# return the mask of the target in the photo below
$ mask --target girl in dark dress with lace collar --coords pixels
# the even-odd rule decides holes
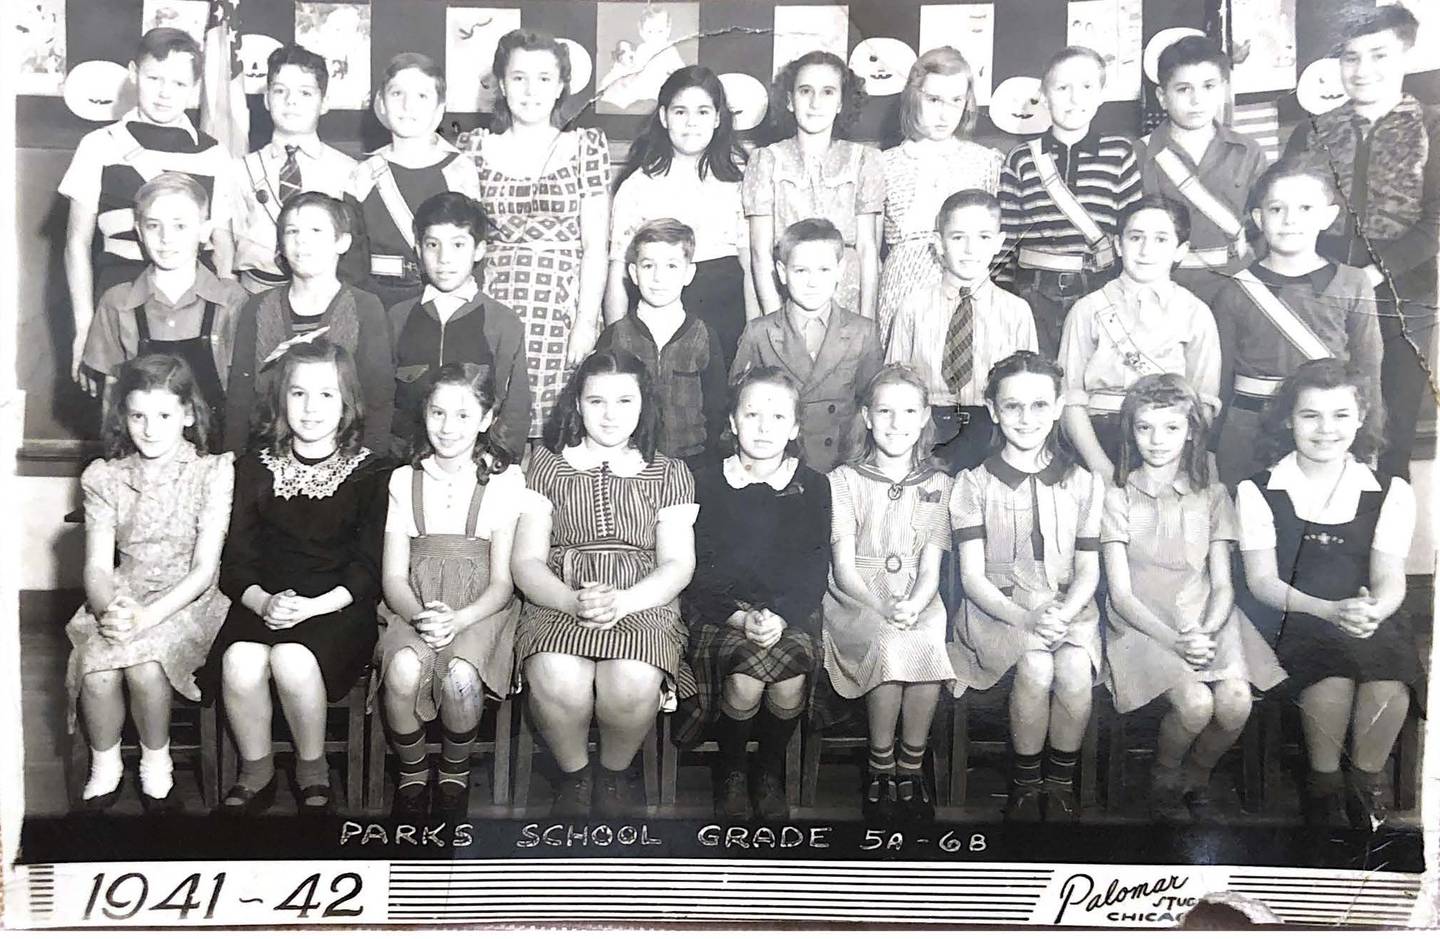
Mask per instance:
[[[376,641],[382,543],[387,504],[388,463],[360,444],[364,415],[354,363],[348,351],[322,338],[292,345],[280,359],[265,421],[264,448],[238,459],[230,532],[221,561],[220,586],[233,604],[205,666],[202,683],[211,695],[223,688],[225,709],[241,758],[239,779],[222,801],[222,813],[256,814],[273,800],[275,786],[271,739],[272,706],[269,685],[273,678],[295,743],[297,800],[302,812],[326,811],[332,802],[323,745],[326,703],[341,699],[352,688],[372,654]]]

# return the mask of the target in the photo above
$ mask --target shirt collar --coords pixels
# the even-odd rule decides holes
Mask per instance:
[[[1345,466],[1331,501],[1347,492],[1384,491],[1372,470],[1365,464],[1354,459],[1353,455],[1347,454]],[[1314,486],[1300,468],[1297,454],[1292,451],[1272,467],[1266,488],[1273,490],[1302,491]]]
[[[443,135],[437,132],[434,137],[434,141],[436,149],[445,153],[457,153],[461,151]],[[391,144],[386,144],[374,151],[371,155],[380,155],[388,160],[394,149],[393,143]]]
[[[1403,94],[1400,102],[1373,123],[1377,124],[1391,118],[1400,117],[1418,120],[1423,120],[1423,109],[1418,100],[1407,92]],[[1332,112],[1339,116],[1343,116],[1344,122],[1348,123],[1358,121],[1368,124],[1372,122],[1357,113],[1353,102],[1348,100],[1341,107]]]
[[[313,134],[290,141],[288,145],[296,146],[303,154],[312,159],[319,159],[322,153],[323,146],[317,134]],[[274,159],[281,160],[285,158],[287,144],[272,140],[265,148]]]
[[[177,307],[185,305],[194,298],[215,303],[225,303],[229,298],[227,289],[224,283],[204,265],[197,262],[194,282],[173,305]],[[133,308],[141,306],[153,298],[161,298],[153,282],[154,266],[148,266],[142,276],[135,279],[131,284],[127,297],[128,307]]]
[[[823,311],[812,313],[802,310],[792,303],[786,302],[785,311],[786,320],[797,333],[802,331],[803,324],[810,320],[818,320],[822,326],[828,327],[828,322],[834,308],[833,304],[828,305]]]
[[[1020,485],[1033,476],[1039,482],[1048,486],[1056,485],[1064,479],[1066,469],[1060,460],[1054,459],[1038,472],[1028,473],[1013,466],[1003,459],[1001,454],[998,450],[984,460],[983,465],[992,476],[1013,490],[1018,489]]]
[[[1145,284],[1133,280],[1129,275],[1122,272],[1115,280],[1118,289],[1128,298],[1134,298],[1143,291],[1153,291],[1162,305],[1168,305],[1174,290],[1175,285],[1173,281],[1167,281]]]
[[[462,300],[464,304],[473,302],[479,291],[478,285],[473,275],[454,290],[448,292],[440,290],[432,284],[427,284],[422,293],[421,300],[422,304],[433,302],[437,297],[445,297]]]
[[[140,123],[155,127],[170,128],[177,128],[186,132],[193,142],[198,144],[198,132],[194,125],[186,115],[182,113],[177,121],[168,125],[156,124],[143,116],[137,107],[133,107],[119,119],[123,124]]]
[[[198,459],[199,455],[194,445],[188,440],[182,440],[175,455],[159,473],[148,481],[151,486],[165,486],[178,477],[182,467]],[[138,492],[147,481],[141,469],[145,458],[137,452],[121,461],[122,474],[121,479],[128,486]]]
[[[1286,275],[1272,270],[1257,261],[1250,266],[1250,271],[1267,286],[1273,288],[1304,281],[1308,283],[1317,294],[1324,294],[1339,271],[1333,262],[1327,262],[1315,270],[1303,275]]]
[[[467,480],[473,483],[476,479],[475,474],[462,472],[454,473],[448,472],[440,468],[433,454],[422,459],[421,468],[425,475],[438,482],[444,484],[455,485]]]
[[[1249,138],[1224,123],[1216,122],[1214,140],[1224,145],[1245,149]],[[1150,152],[1156,152],[1175,143],[1172,132],[1173,126],[1169,120],[1165,120],[1151,132]],[[1188,157],[1187,153],[1176,144],[1175,151]]]
[[[1130,485],[1152,498],[1160,498],[1165,491],[1172,491],[1182,496],[1189,494],[1193,489],[1188,476],[1182,473],[1176,473],[1174,477],[1168,484],[1155,479],[1149,471],[1143,465],[1129,473],[1127,481]]]
[[[947,273],[942,278],[941,289],[944,300],[950,305],[959,301],[961,285]],[[973,300],[978,301],[986,294],[992,285],[991,281],[987,278],[971,287],[971,295]]]
[[[1087,151],[1093,153],[1098,153],[1100,149],[1100,135],[1094,126],[1093,121],[1091,126],[1082,138],[1074,144],[1068,145],[1061,142],[1056,138],[1052,129],[1047,129],[1042,136],[1042,145],[1044,149],[1049,150],[1064,148]]]
[[[786,457],[775,472],[766,478],[755,477],[744,465],[738,454],[727,457],[722,464],[722,473],[727,483],[734,489],[742,489],[752,485],[766,485],[778,492],[782,492],[789,486],[799,466],[799,460],[793,456]]]
[[[566,462],[577,471],[586,472],[599,468],[602,463],[608,463],[611,472],[617,475],[630,476],[638,475],[647,465],[642,454],[633,447],[614,455],[602,456],[597,454],[581,444],[563,448],[562,455]]]

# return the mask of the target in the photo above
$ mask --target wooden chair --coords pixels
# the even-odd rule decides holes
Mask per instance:
[[[173,696],[171,726],[171,755],[198,771],[200,794],[205,807],[212,810],[219,801],[219,756],[217,708],[190,701],[177,693]],[[79,807],[89,771],[90,749],[83,731],[78,727],[69,736],[66,758],[66,784],[72,806]],[[139,759],[139,744],[128,722],[121,744],[122,757],[132,762]]]
[[[859,729],[852,729],[855,718],[846,719],[836,731],[828,734],[816,728],[810,719],[813,709],[807,709],[803,730],[804,740],[801,757],[803,764],[798,805],[806,806],[816,804],[820,766],[825,753],[842,752],[868,754],[869,740],[865,727],[863,709],[859,715]],[[957,710],[954,703],[947,705],[948,695],[943,691],[931,729],[929,755],[933,763],[936,806],[956,805],[953,765],[954,743]]]
[[[367,804],[366,790],[375,786],[373,775],[367,779],[367,763],[373,773],[376,766],[383,767],[384,753],[383,732],[378,729],[378,714],[374,720],[367,718],[367,705],[370,671],[369,666],[343,699],[327,706],[327,725],[324,754],[341,753],[345,755],[345,780],[338,807],[352,814],[361,814],[367,811],[379,811],[379,806]],[[238,776],[238,754],[227,725],[225,732],[219,735],[222,794],[233,785]],[[272,734],[272,745],[276,753],[294,753],[293,743],[284,737],[284,718],[277,700],[275,707],[275,730]],[[339,728],[329,719],[343,713],[343,736],[334,732]]]
[[[669,737],[671,715],[662,715],[661,735],[660,804],[666,807],[675,806],[679,763],[681,754]],[[801,731],[799,727],[791,737],[786,750],[784,771],[787,802],[792,806],[801,804],[802,756]],[[706,740],[686,752],[697,754],[711,754],[719,752],[718,744],[713,740]],[[757,745],[752,739],[747,749],[753,751]]]
[[[512,746],[514,734],[514,698],[507,698],[485,709],[494,716],[495,730],[490,740],[483,735],[484,719],[482,715],[482,734],[478,736],[472,748],[472,756],[493,756],[491,779],[492,804],[498,806],[510,805],[511,793]],[[385,764],[389,751],[384,735],[384,719],[376,712],[370,716],[370,753],[377,755],[370,760],[366,774],[366,806],[369,811],[380,812],[384,806]],[[436,754],[441,750],[440,741],[427,741],[427,753]]]
[[[515,767],[512,804],[523,811],[528,806],[529,794],[534,758],[537,748],[543,746],[543,742],[535,732],[526,702],[511,697],[519,714],[517,737],[515,741]],[[654,731],[645,738],[640,751],[644,786],[647,804],[652,810],[661,804],[659,743],[669,723],[664,714],[657,716]],[[596,747],[593,728],[591,750]]]

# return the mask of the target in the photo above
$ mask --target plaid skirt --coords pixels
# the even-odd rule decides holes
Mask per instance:
[[[680,749],[689,749],[704,741],[713,722],[720,716],[724,682],[729,675],[740,674],[751,677],[768,685],[802,675],[814,677],[819,662],[817,638],[799,628],[787,626],[773,645],[763,649],[747,638],[743,630],[724,624],[702,624],[691,628],[690,659],[696,690],[694,695],[680,699],[672,726],[672,739]]]

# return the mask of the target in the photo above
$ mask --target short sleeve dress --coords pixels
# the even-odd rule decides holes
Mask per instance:
[[[87,534],[112,529],[118,558],[114,579],[116,591],[144,605],[168,591],[190,573],[194,549],[202,533],[226,530],[235,478],[232,454],[202,455],[186,441],[156,477],[146,479],[139,454],[91,463],[81,476]],[[213,583],[193,601],[164,621],[124,642],[113,643],[99,636],[97,616],[86,606],[77,611],[65,627],[72,649],[67,665],[68,721],[73,730],[81,682],[87,673],[121,669],[151,661],[159,663],[172,687],[190,700],[201,699],[194,672],[203,663],[230,606],[230,600]]]
[[[938,284],[943,271],[932,247],[939,208],[951,194],[968,189],[980,189],[995,195],[1005,154],[973,141],[952,138],[937,146],[909,140],[882,153],[885,198],[883,216],[883,236],[888,252],[880,275],[877,320],[882,336],[888,336],[891,322],[909,292]]]
[[[1049,602],[1070,587],[1077,550],[1098,551],[1104,487],[1099,478],[1078,465],[1067,468],[1056,460],[1035,474],[1015,469],[996,452],[977,468],[959,473],[949,507],[957,542],[983,539],[986,578],[1018,605],[1029,611]],[[987,689],[1001,680],[1026,652],[1046,649],[1040,638],[990,615],[967,597],[962,606],[950,651],[957,673],[968,688]],[[1092,596],[1072,621],[1064,643],[1085,649],[1098,682],[1104,665],[1097,604]]]
[[[834,300],[846,309],[860,311],[860,279],[856,247],[861,216],[880,214],[885,204],[885,181],[880,152],[873,147],[836,138],[820,161],[811,164],[800,150],[797,139],[792,137],[756,151],[746,169],[740,192],[746,216],[773,216],[773,237],[777,242],[790,224],[812,217],[826,218],[838,228],[845,242],[844,271]]]
[[[1112,487],[1106,491],[1101,528],[1101,542],[1125,544],[1132,590],[1137,600],[1175,630],[1197,627],[1205,617],[1211,591],[1208,554],[1214,542],[1234,542],[1238,536],[1234,507],[1224,486],[1215,482],[1198,492],[1181,476],[1173,484],[1157,483],[1141,470],[1135,470],[1123,488]],[[1128,623],[1107,599],[1108,620],[1106,649],[1108,683],[1119,713],[1132,711],[1177,687],[1196,681],[1243,680],[1262,690],[1274,687],[1286,677],[1273,652],[1238,606],[1215,635],[1216,654],[1209,666],[1197,670],[1176,653]]]
[[[523,327],[532,403],[529,437],[538,439],[569,373],[566,359],[569,340],[578,316],[582,247],[580,215],[583,199],[606,196],[610,183],[610,153],[604,133],[592,127],[569,132],[575,137],[573,158],[552,160],[533,178],[510,177],[487,163],[483,154],[488,131],[478,131],[465,138],[461,144],[478,168],[481,202],[491,226],[484,266],[484,291],[516,312]]]
[[[320,667],[328,700],[333,703],[349,693],[372,656],[378,636],[378,605],[381,593],[380,568],[390,463],[363,449],[351,456],[339,452],[319,461],[304,460],[287,453],[275,457],[268,448],[238,458],[229,536],[221,561],[220,586],[233,604],[198,678],[207,696],[220,693],[224,654],[232,644],[244,642],[268,646],[294,642],[309,648]],[[338,587],[346,587],[353,601],[341,610],[308,619],[288,629],[271,630],[260,616],[241,603],[244,592],[254,584],[271,593],[292,589],[301,596],[320,596]]]
[[[491,579],[491,545],[494,532],[507,530],[512,534],[526,494],[523,472],[515,465],[479,484],[473,473],[452,474],[439,470],[431,456],[423,461],[420,469],[402,465],[390,475],[386,531],[409,535],[409,586],[421,604],[440,600],[456,611],[475,602],[488,587]],[[489,696],[502,699],[509,694],[513,678],[514,638],[520,610],[519,598],[515,598],[498,612],[461,630],[448,647],[432,650],[409,622],[384,607],[386,625],[377,649],[381,680],[395,654],[409,648],[420,660],[423,679],[417,691],[415,714],[424,722],[436,718],[450,661],[458,658],[475,668]]]
[[[578,589],[583,581],[598,581],[625,590],[656,569],[656,525],[661,519],[693,525],[698,512],[691,473],[682,462],[657,454],[649,463],[612,472],[609,462],[587,467],[579,447],[558,453],[536,447],[527,474],[527,486],[538,495],[533,511],[549,512],[552,522],[548,567],[570,589]],[[607,629],[586,628],[571,614],[533,603],[524,604],[516,638],[517,663],[539,652],[554,652],[597,660],[632,659],[652,665],[672,679],[671,694],[665,695],[667,709],[673,709],[676,695],[683,698],[695,694],[693,678],[682,654],[687,640],[678,597],[667,604],[629,614]]]
[[[949,552],[951,543],[947,514],[953,479],[937,469],[926,468],[897,483],[867,465],[845,464],[829,472],[832,497],[832,543],[847,536],[855,538],[855,567],[875,601],[907,596],[917,580],[922,551],[930,545]],[[843,698],[857,699],[884,682],[943,682],[953,690],[956,676],[945,647],[946,613],[937,591],[913,627],[902,629],[885,622],[869,605],[858,604],[841,591],[832,572],[823,605],[824,666],[835,691]]]

